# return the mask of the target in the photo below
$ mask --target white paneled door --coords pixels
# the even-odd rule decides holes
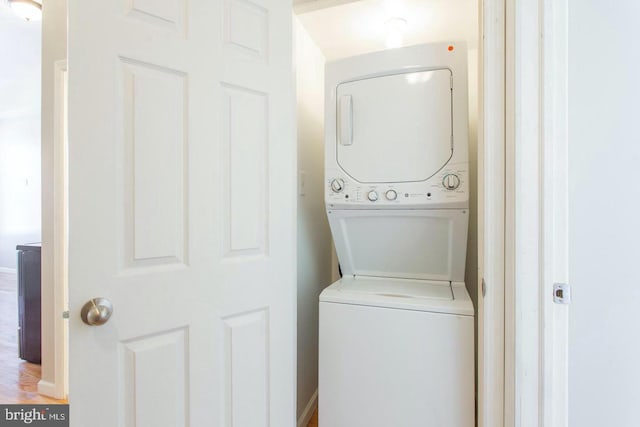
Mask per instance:
[[[283,427],[295,425],[295,157],[290,0],[69,0],[68,39],[69,97],[69,174],[70,392],[72,427],[184,427],[188,426]],[[114,305],[113,316],[103,326],[87,326],[80,318],[81,306],[95,297],[104,297]]]

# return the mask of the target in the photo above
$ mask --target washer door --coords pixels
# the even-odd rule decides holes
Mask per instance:
[[[328,211],[328,218],[343,276],[356,276],[385,277],[460,282],[464,282],[467,240],[468,222],[467,209],[401,210],[332,210]]]
[[[337,86],[337,135],[336,154],[338,163],[345,173],[361,183],[383,183],[424,181],[439,171],[450,159],[453,151],[452,134],[452,73],[448,68],[392,75],[342,83]]]

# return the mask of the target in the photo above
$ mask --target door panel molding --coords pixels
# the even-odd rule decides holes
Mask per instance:
[[[137,268],[147,266],[177,264],[182,267],[188,265],[188,222],[189,214],[187,195],[189,186],[188,173],[188,107],[189,103],[188,73],[128,58],[120,57],[122,91],[120,97],[123,126],[122,155],[124,177],[120,187],[124,217],[124,268]],[[171,209],[158,209],[161,205]]]
[[[169,419],[176,427],[189,427],[188,405],[189,381],[189,341],[188,326],[183,328],[156,333],[152,335],[129,339],[119,343],[120,363],[120,381],[123,387],[122,400],[122,408],[123,426],[152,425],[161,425]]]
[[[187,0],[125,0],[125,15],[164,29],[169,29],[177,32],[186,37],[186,33],[188,10],[188,5]]]
[[[224,187],[225,214],[224,219],[224,257],[269,256],[269,217],[268,213],[269,193],[269,137],[268,133],[269,109],[269,94],[234,85],[223,83],[222,132]]]
[[[252,426],[259,427],[267,427],[271,425],[269,419],[270,383],[270,377],[268,372],[270,347],[269,324],[269,308],[263,308],[258,310],[237,314],[223,318],[224,330],[225,365],[226,425],[230,427]]]

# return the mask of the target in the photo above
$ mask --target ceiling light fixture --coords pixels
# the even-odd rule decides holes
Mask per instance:
[[[19,16],[19,17],[28,21],[37,21],[41,20],[42,16],[42,6],[41,1],[31,0],[9,0],[9,3],[15,14]]]
[[[397,48],[402,46],[404,41],[404,34],[407,28],[407,21],[403,18],[395,17],[390,19],[385,23],[386,31],[386,48]]]

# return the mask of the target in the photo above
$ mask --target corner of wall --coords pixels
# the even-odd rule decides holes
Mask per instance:
[[[317,399],[318,375],[318,297],[323,288],[331,283],[331,253],[332,243],[324,206],[324,70],[325,58],[298,19],[294,16],[294,58],[296,67],[298,172],[299,180],[298,203],[298,272],[297,281],[298,295],[297,306],[298,319],[297,398],[297,419],[303,421],[313,413]]]

